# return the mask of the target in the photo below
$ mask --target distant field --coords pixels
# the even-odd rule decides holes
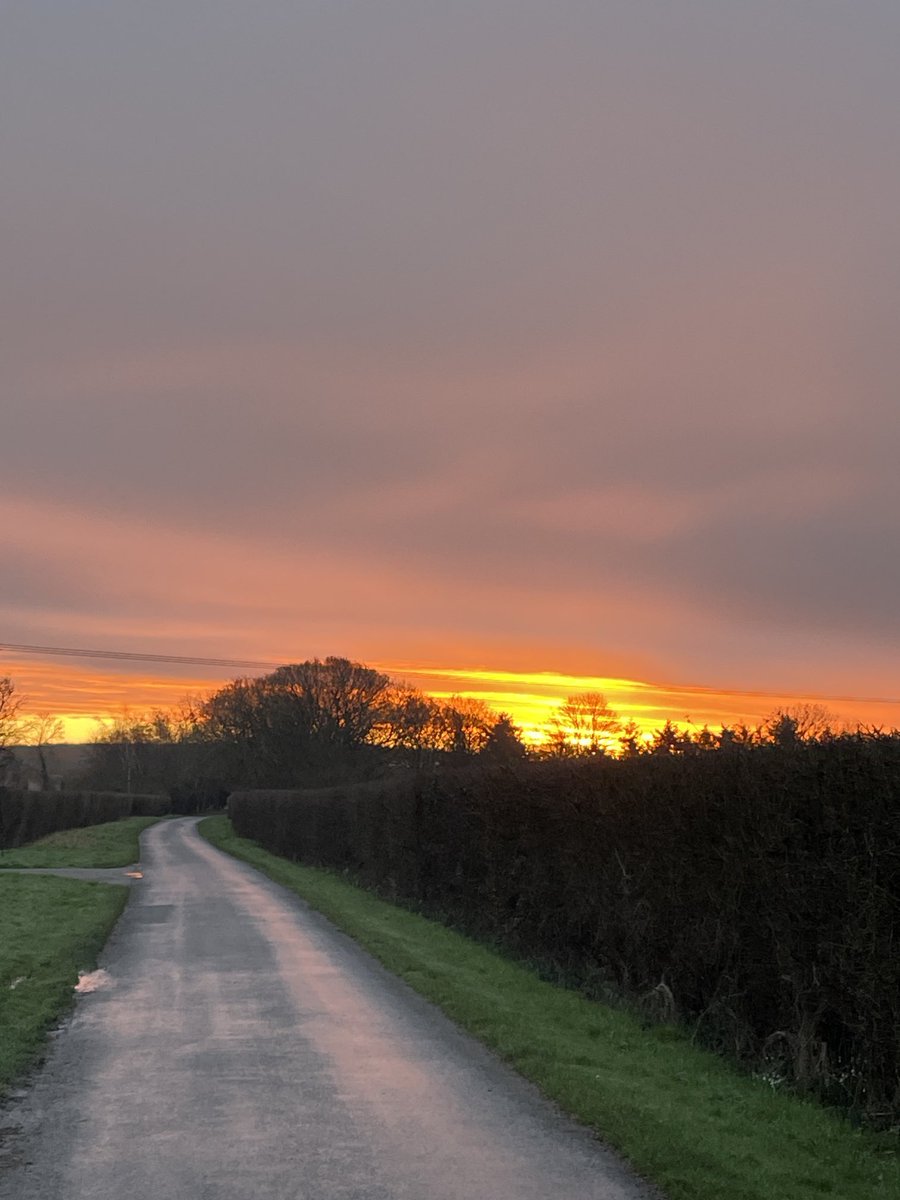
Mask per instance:
[[[93,747],[89,744],[59,743],[43,747],[48,773],[52,776],[60,776],[67,780],[74,780],[82,773],[88,764]],[[36,749],[31,746],[13,746],[9,748],[23,765],[36,771],[40,768],[40,760]]]
[[[71,1005],[79,972],[91,969],[127,899],[128,891],[123,887],[81,882],[47,876],[33,877],[11,874],[0,878],[0,1087],[0,1092],[40,1054],[47,1032]]]
[[[57,832],[28,845],[0,852],[0,868],[51,868],[55,867],[108,868],[128,865],[137,861],[140,855],[138,838],[141,832],[160,818],[153,817],[130,817],[117,821]]]

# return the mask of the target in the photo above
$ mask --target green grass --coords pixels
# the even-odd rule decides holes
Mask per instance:
[[[139,859],[139,833],[160,819],[156,817],[129,817],[117,821],[57,832],[28,845],[0,852],[0,868],[54,868],[58,867],[107,868],[129,865]]]
[[[72,1003],[79,970],[91,969],[127,899],[127,888],[45,876],[35,877],[11,875],[0,878],[0,1096],[12,1080],[40,1054],[48,1031]]]
[[[691,1045],[685,1033],[671,1027],[647,1028],[627,1012],[606,1007],[544,981],[527,968],[443,926],[385,902],[329,872],[304,867],[268,853],[252,842],[235,836],[226,817],[204,819],[199,829],[211,843],[246,861],[304,898],[388,967],[529,1078],[564,1109],[593,1129],[674,1200],[851,1200],[895,1200],[900,1194],[898,1139],[858,1129],[817,1105],[772,1090],[766,1083],[741,1075],[718,1057]]]

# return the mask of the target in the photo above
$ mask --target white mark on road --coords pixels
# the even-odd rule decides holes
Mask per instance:
[[[115,980],[103,968],[92,972],[79,972],[79,977],[74,989],[76,993],[91,993],[101,989],[115,986]]]

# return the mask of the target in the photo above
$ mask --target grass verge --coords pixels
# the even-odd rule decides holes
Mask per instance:
[[[47,1032],[72,1003],[79,970],[93,969],[97,956],[127,900],[128,890],[119,886],[81,882],[47,876],[33,877],[11,875],[0,878],[0,1092],[40,1054]]]
[[[301,896],[459,1024],[499,1054],[569,1113],[596,1131],[673,1200],[817,1200],[894,1200],[900,1193],[900,1165],[897,1138],[858,1129],[815,1104],[773,1090],[764,1082],[740,1075],[724,1061],[692,1045],[684,1033],[671,1027],[646,1028],[634,1017],[548,983],[524,967],[442,925],[385,902],[330,872],[300,865],[268,853],[253,842],[236,837],[226,816],[201,821],[200,832],[213,844],[247,862]]]
[[[56,832],[28,845],[0,852],[0,868],[48,868],[65,867],[88,868],[110,868],[128,865],[139,860],[139,834],[160,819],[156,817],[129,817],[116,821],[80,828]]]

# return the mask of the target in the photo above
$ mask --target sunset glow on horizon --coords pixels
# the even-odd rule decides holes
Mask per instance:
[[[441,700],[457,696],[481,700],[497,713],[508,713],[530,743],[542,741],[553,712],[570,696],[585,692],[601,692],[622,721],[633,721],[648,735],[668,721],[687,729],[745,724],[752,728],[777,711],[808,704],[821,705],[833,714],[837,726],[895,728],[900,726],[900,699],[734,691],[694,685],[663,684],[612,677],[543,671],[522,672],[400,663],[365,664]],[[222,673],[218,679],[198,674],[176,677],[123,670],[112,672],[95,667],[0,657],[0,674],[12,677],[29,713],[48,713],[63,720],[63,741],[85,743],[123,716],[138,717],[158,709],[175,710],[187,699],[204,698],[241,673]]]

